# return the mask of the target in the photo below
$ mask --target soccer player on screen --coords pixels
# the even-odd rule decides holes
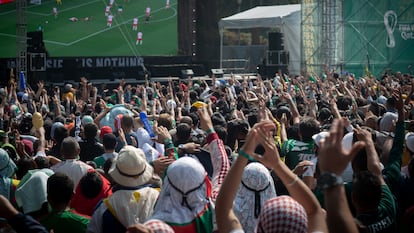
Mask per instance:
[[[73,22],[77,22],[78,20],[78,18],[76,17],[73,17],[69,18],[69,21]]]
[[[118,5],[118,14],[122,14],[123,10],[123,9],[122,5]]]
[[[62,5],[62,0],[56,0],[57,5]]]
[[[57,18],[58,12],[57,8],[55,7],[53,7],[52,10],[52,12],[55,18]]]
[[[137,31],[138,23],[138,18],[136,17],[134,18],[133,19],[133,25],[132,29],[133,31]]]
[[[142,45],[143,41],[143,34],[140,30],[137,34],[136,46],[137,44]]]
[[[146,20],[145,18],[146,23],[148,23],[151,16],[151,8],[150,7],[146,7],[146,12],[145,10],[146,16]]]
[[[170,0],[166,0],[166,4],[165,7],[167,10],[170,6]]]
[[[111,8],[113,6],[114,2],[114,0],[110,0],[109,5]]]
[[[113,17],[114,16],[110,14],[109,16],[108,14],[107,21],[107,26],[110,27],[112,26]]]
[[[110,6],[106,6],[105,11],[105,16],[108,16],[110,12],[110,8],[112,8]]]

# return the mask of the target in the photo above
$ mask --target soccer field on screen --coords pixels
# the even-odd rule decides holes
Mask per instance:
[[[107,26],[107,18],[105,14],[105,9],[110,0],[93,0],[89,1],[79,0],[62,0],[62,5],[58,5],[56,1],[42,1],[41,5],[28,4],[27,11],[27,32],[43,29],[43,40],[49,55],[53,57],[82,56],[145,56],[168,55],[177,55],[177,0],[170,0],[170,6],[166,8],[166,0],[116,0],[111,9],[113,17],[112,27]],[[16,49],[16,14],[15,3],[0,5],[0,41],[0,58],[6,58],[15,57]],[[137,34],[140,30],[143,34],[143,45],[136,45]],[[151,7],[151,16],[149,22],[145,22],[145,12],[147,7]],[[137,16],[139,20],[137,32],[132,30],[133,20]],[[53,14],[53,7],[57,8],[57,18]],[[117,12],[120,7],[124,10],[121,14]],[[70,18],[77,18],[76,22],[71,21]]]

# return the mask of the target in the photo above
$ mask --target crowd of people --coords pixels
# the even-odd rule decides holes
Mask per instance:
[[[82,77],[79,83],[68,83],[63,86],[46,86],[42,81],[34,88],[21,89],[12,78],[7,86],[0,89],[0,232],[86,232],[90,233],[113,232],[177,232],[181,233],[242,232],[414,232],[414,82],[411,75],[398,72],[385,74],[381,77],[355,77],[352,73],[342,76],[326,70],[322,75],[287,75],[279,72],[269,79],[235,76],[205,80],[191,78],[163,83],[155,82],[146,77],[145,84],[135,86],[122,81],[114,89],[98,88]]]

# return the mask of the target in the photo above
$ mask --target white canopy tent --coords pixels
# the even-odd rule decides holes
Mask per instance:
[[[222,19],[219,22],[219,28],[221,40],[220,45],[220,65],[222,68],[223,54],[223,33],[224,29],[238,29],[261,28],[280,28],[280,30],[284,36],[284,44],[285,50],[289,51],[289,66],[288,66],[290,73],[300,73],[301,55],[301,4],[291,4],[289,5],[267,6],[259,6],[239,13]]]

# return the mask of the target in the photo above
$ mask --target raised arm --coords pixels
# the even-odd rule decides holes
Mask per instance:
[[[293,124],[299,124],[300,120],[300,115],[296,105],[294,101],[293,100],[292,96],[288,93],[285,92],[282,94],[285,99],[286,99],[289,104],[290,109],[292,113],[292,116]]]
[[[230,167],[227,155],[224,146],[223,142],[218,136],[213,127],[210,116],[206,108],[200,108],[197,113],[198,113],[200,120],[200,125],[202,129],[206,132],[207,136],[207,141],[209,149],[212,164],[213,168],[212,183],[212,197],[213,201],[215,201],[221,186],[228,172]]]
[[[225,233],[230,232],[237,229],[242,229],[241,225],[233,210],[233,203],[239,186],[241,182],[244,169],[248,161],[246,157],[242,156],[238,156],[227,175],[220,190],[216,203],[216,217],[219,231]],[[258,137],[258,128],[264,123],[259,123],[254,126],[249,132],[247,136],[246,141],[241,150],[245,152],[248,151],[250,152],[255,150],[255,149],[258,144],[258,140],[255,139]]]
[[[257,160],[273,170],[281,180],[288,190],[292,198],[293,198],[303,206],[308,216],[308,231],[310,232],[317,231],[326,232],[327,230],[324,213],[318,201],[312,192],[300,178],[292,172],[280,158],[278,150],[273,139],[273,134],[274,126],[272,122],[266,121],[262,127],[257,131],[259,131],[257,139],[260,144],[264,147],[265,151],[264,155],[262,156],[253,153],[255,151],[245,151]]]
[[[338,177],[342,174],[350,161],[354,158],[358,151],[364,147],[365,143],[361,141],[354,144],[350,152],[346,153],[342,147],[343,130],[346,123],[344,119],[335,119],[331,128],[330,133],[321,144],[318,157],[319,167],[323,176],[330,174],[333,174]],[[354,220],[348,205],[343,182],[329,187],[324,187],[325,205],[327,213],[327,221],[329,232],[348,233],[357,233],[358,231],[357,226]]]

